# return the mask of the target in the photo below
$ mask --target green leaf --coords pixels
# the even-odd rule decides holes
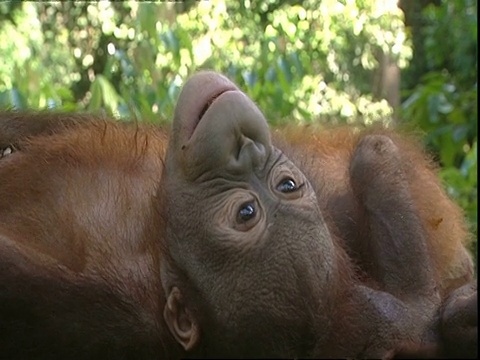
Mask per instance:
[[[98,76],[92,83],[90,89],[91,96],[90,101],[88,107],[88,111],[97,111],[101,108],[102,102],[102,91],[100,82],[98,78]]]

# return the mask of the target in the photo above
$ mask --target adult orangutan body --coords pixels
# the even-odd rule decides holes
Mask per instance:
[[[166,131],[145,125],[122,124],[94,118],[65,115],[4,113],[0,119],[0,208],[0,351],[5,358],[134,359],[199,357],[386,357],[410,346],[432,345],[436,354],[477,355],[476,285],[469,284],[473,277],[472,262],[463,245],[468,238],[460,210],[446,197],[428,161],[411,141],[385,130],[356,133],[346,129],[319,131],[292,129],[273,133],[273,143],[265,119],[255,105],[226,78],[206,71],[191,78],[180,95],[168,144]]]

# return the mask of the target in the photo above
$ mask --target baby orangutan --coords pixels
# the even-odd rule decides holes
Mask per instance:
[[[461,211],[446,195],[428,158],[410,137],[381,128],[359,132],[349,129],[284,128],[270,131],[262,113],[250,99],[225,77],[209,71],[190,77],[179,96],[171,131],[139,123],[121,123],[89,115],[7,112],[0,114],[0,351],[5,358],[38,359],[172,359],[189,357],[226,358],[385,358],[421,355],[437,357],[477,355],[477,292],[472,261],[466,249],[469,238]]]

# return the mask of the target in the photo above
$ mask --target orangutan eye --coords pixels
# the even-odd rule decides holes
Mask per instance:
[[[277,186],[277,190],[283,193],[291,193],[297,191],[299,188],[293,179],[289,178],[284,178]]]
[[[254,204],[250,202],[243,204],[239,210],[238,215],[238,221],[241,222],[246,222],[252,219],[256,216],[256,209]]]

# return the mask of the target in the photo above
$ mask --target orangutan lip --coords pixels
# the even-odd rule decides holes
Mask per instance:
[[[220,91],[211,96],[202,109],[199,113],[199,114],[194,123],[193,126],[190,137],[192,136],[196,129],[198,125],[207,111],[216,100],[222,95],[227,92],[233,91],[237,91],[239,90],[234,87],[230,87],[232,88],[224,88]]]

